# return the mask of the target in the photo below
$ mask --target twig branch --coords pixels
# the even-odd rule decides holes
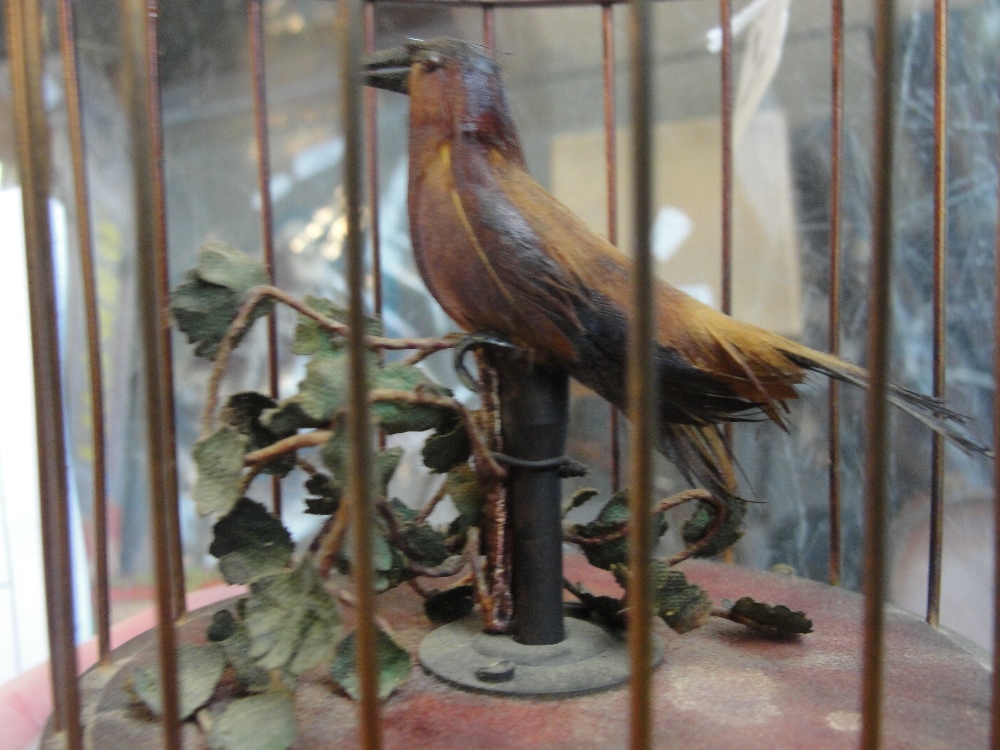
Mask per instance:
[[[281,289],[270,285],[258,285],[248,290],[245,298],[222,340],[213,363],[213,369],[208,383],[206,399],[201,416],[201,429],[203,437],[212,431],[219,400],[219,388],[237,339],[249,325],[251,315],[259,303],[265,299],[271,299],[286,305],[302,315],[315,321],[325,330],[332,334],[345,337],[350,333],[348,326],[324,315]],[[453,333],[441,337],[396,339],[376,336],[366,336],[366,344],[368,348],[381,351],[394,350],[416,350],[424,356],[453,347],[462,339],[461,334]]]
[[[429,517],[436,507],[448,494],[448,484],[446,480],[440,486],[432,498],[428,501],[415,518],[415,522],[420,523],[426,522],[427,518]]]
[[[300,449],[319,446],[325,444],[334,433],[330,430],[319,429],[312,432],[299,433],[280,440],[259,450],[248,453],[244,456],[244,466],[252,466],[268,463],[286,454]]]
[[[316,555],[318,562],[318,569],[322,577],[327,578],[334,562],[340,551],[348,524],[349,516],[350,501],[345,497],[338,508],[329,526],[319,541],[318,549]]]

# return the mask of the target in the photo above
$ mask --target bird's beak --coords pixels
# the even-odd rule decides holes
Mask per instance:
[[[364,58],[362,65],[362,75],[364,84],[370,86],[404,94],[408,94],[408,82],[412,58],[412,52],[404,46],[374,53]]]

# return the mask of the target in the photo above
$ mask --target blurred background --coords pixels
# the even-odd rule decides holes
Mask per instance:
[[[751,4],[749,27],[735,35],[736,81],[733,270],[733,314],[819,348],[827,348],[829,291],[830,4],[816,0],[761,0]],[[135,255],[128,134],[120,90],[118,0],[88,0],[77,8],[87,158],[98,268],[107,417],[114,620],[149,605],[153,590],[145,473],[143,403],[134,275]],[[246,0],[172,0],[160,9],[160,54],[171,286],[178,284],[206,241],[222,241],[255,255],[261,251]],[[336,3],[325,0],[265,0],[264,9],[277,284],[292,293],[344,299],[342,244],[347,229],[340,180],[344,147],[340,125]],[[947,397],[978,439],[991,444],[993,266],[997,208],[997,93],[1000,89],[1000,3],[952,0],[950,12]],[[655,4],[655,254],[663,277],[711,305],[720,302],[721,185],[719,57],[711,42],[719,4],[702,0],[680,0]],[[496,9],[496,45],[531,172],[599,232],[607,232],[600,8]],[[46,658],[33,447],[34,434],[16,153],[5,48],[0,59],[0,340],[8,419],[0,435],[0,683]],[[932,374],[931,256],[933,115],[930,3],[903,1],[899,11],[893,290],[892,379],[904,386],[929,393]],[[784,563],[803,576],[826,581],[828,549],[828,385],[817,380],[791,408],[788,434],[769,423],[738,426],[734,437],[744,496],[754,500],[736,562],[762,569]],[[45,85],[54,149],[52,210],[55,228],[76,556],[88,555],[92,488],[86,350],[59,51],[53,30]],[[841,353],[863,365],[870,244],[871,26],[867,1],[846,2]],[[991,637],[991,466],[947,447],[943,622],[986,648]],[[423,287],[410,252],[406,211],[407,98],[378,92],[380,227],[387,336],[428,335],[455,329]],[[893,415],[890,472],[892,601],[923,615],[926,595],[930,435],[912,420]],[[177,334],[174,338],[182,522],[189,589],[218,580],[208,550],[212,521],[198,518],[188,494],[194,474],[190,454],[209,369]],[[861,584],[863,404],[861,393],[842,390],[844,585],[856,590]],[[376,47],[444,35],[481,42],[483,14],[476,9],[377,4]],[[575,388],[570,454],[590,466],[590,475],[566,485],[610,491],[609,408],[585,389]],[[619,238],[630,237],[626,8],[616,8]],[[238,349],[224,391],[267,388],[266,341],[262,325]],[[438,481],[419,464],[420,435],[401,439],[412,451],[390,491],[415,506],[431,495]],[[288,352],[296,317],[283,309],[279,314],[282,395],[290,394],[302,376],[302,363]],[[311,538],[315,518],[301,515],[304,475],[285,481],[285,522],[300,540]],[[78,638],[91,636],[87,568],[77,565]],[[448,354],[427,360],[429,374],[471,400],[455,379]],[[656,488],[666,496],[684,484],[665,462],[658,470]],[[250,494],[266,502],[269,488],[259,479]],[[673,529],[661,545],[677,547]]]

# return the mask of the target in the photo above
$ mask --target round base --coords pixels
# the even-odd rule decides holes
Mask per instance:
[[[706,589],[715,602],[746,596],[807,611],[816,632],[791,640],[771,638],[729,621],[715,619],[699,629],[679,636],[657,621],[654,629],[666,652],[651,685],[654,748],[690,747],[705,750],[770,750],[790,747],[856,750],[861,722],[863,599],[857,594],[799,578],[775,575],[728,565],[690,560],[680,566],[690,580]],[[625,685],[595,694],[552,699],[513,700],[508,696],[456,689],[416,666],[408,680],[381,707],[385,749],[417,750],[617,750],[629,746],[629,691]],[[991,675],[982,654],[973,654],[917,617],[886,606],[882,735],[893,748],[981,748],[989,746]],[[133,702],[128,686],[134,667],[156,665],[156,636],[151,631],[115,651],[113,665],[91,669],[81,680],[87,750],[123,750],[160,747],[160,725]],[[360,747],[358,705],[339,692],[323,669],[302,677],[294,700],[299,733],[292,750]],[[379,614],[391,623],[398,641],[415,655],[430,630],[417,594],[405,586],[378,596]],[[611,575],[590,567],[579,557],[565,559],[565,577],[597,594],[621,595]],[[178,631],[179,642],[205,642],[205,629],[219,604],[191,614]],[[184,726],[184,748],[206,748],[204,734],[189,721]],[[235,696],[234,686],[224,683],[209,711],[219,713]],[[46,743],[61,741],[50,729],[41,747]]]
[[[572,696],[603,690],[627,682],[629,675],[629,658],[627,645],[620,635],[589,621],[572,618],[565,619],[566,638],[555,645],[527,645],[516,642],[512,636],[494,635],[482,633],[482,620],[476,616],[437,628],[423,640],[419,649],[419,659],[424,668],[444,681],[465,689],[500,694],[526,696]],[[663,655],[662,642],[657,637],[652,644],[654,666],[659,663]]]

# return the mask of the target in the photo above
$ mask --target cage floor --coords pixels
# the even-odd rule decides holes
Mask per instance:
[[[682,566],[689,579],[707,589],[716,602],[745,595],[807,611],[816,632],[791,641],[767,637],[718,618],[698,630],[679,636],[657,623],[666,653],[654,676],[654,735],[657,748],[855,748],[861,723],[862,597],[804,579],[702,561],[689,561]],[[502,697],[455,690],[422,671],[415,660],[411,678],[383,706],[384,747],[391,749],[471,750],[624,748],[628,746],[628,690],[623,687],[581,697],[553,700]],[[986,748],[989,741],[990,673],[982,657],[912,615],[887,606],[883,746],[887,748]],[[133,667],[155,662],[155,637],[147,633],[117,650],[114,667],[90,671],[83,679],[88,748],[158,748],[159,726],[131,702],[126,686]],[[295,700],[299,732],[294,749],[358,747],[356,704],[339,693],[321,670],[303,678]],[[430,631],[417,594],[405,586],[379,597],[379,614],[391,623],[399,641],[415,654],[422,638]],[[567,578],[584,582],[593,592],[615,588],[614,581],[572,556],[566,562]],[[194,613],[179,630],[181,642],[201,641],[215,606]],[[205,747],[202,732],[190,721],[184,729],[185,748]]]

